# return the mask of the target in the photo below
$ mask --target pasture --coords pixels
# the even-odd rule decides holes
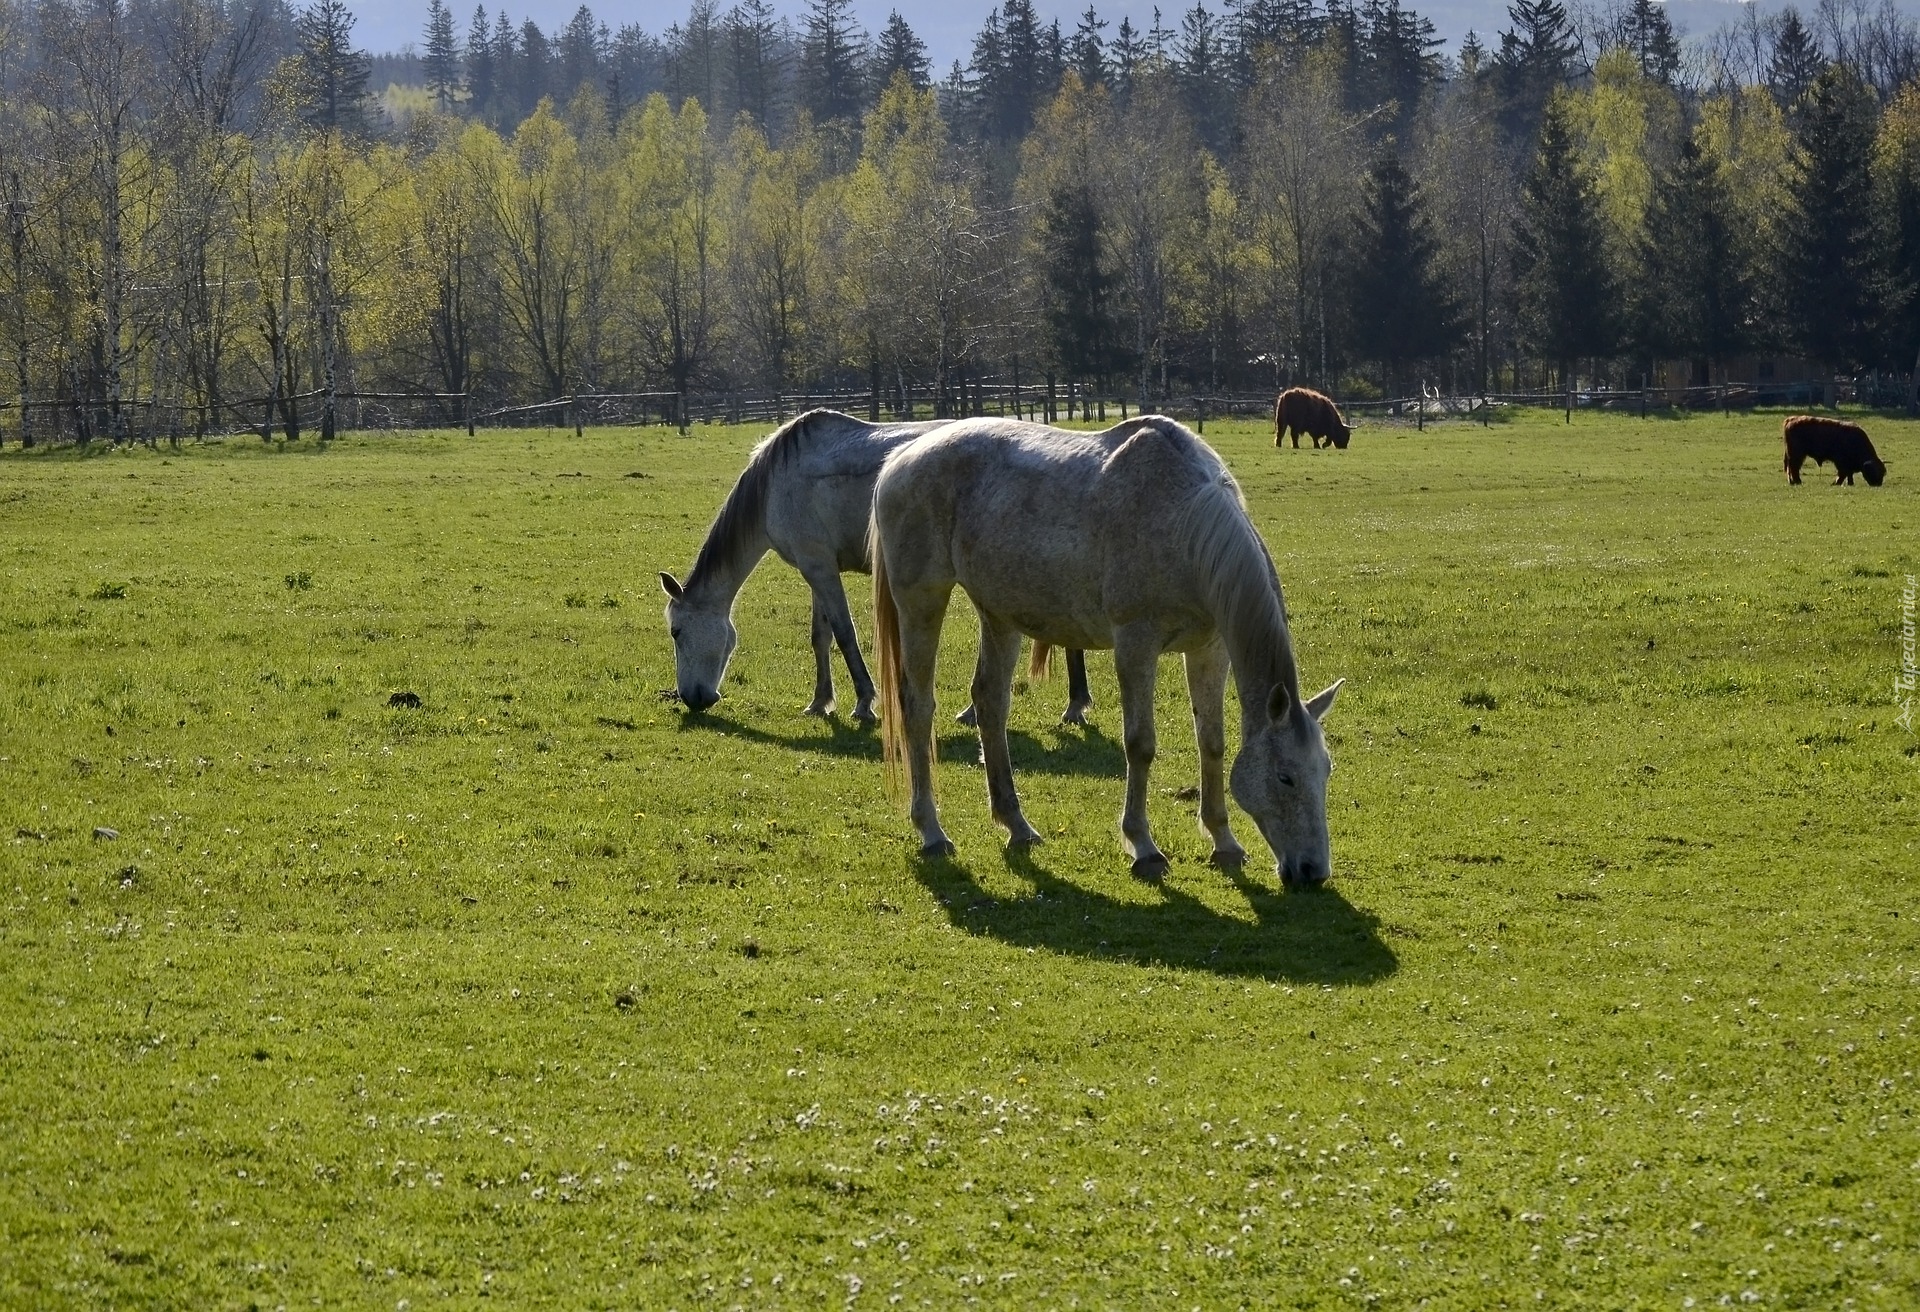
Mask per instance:
[[[947,720],[966,700],[975,630],[958,598],[946,629],[939,790],[956,861],[924,864],[871,732],[797,715],[812,689],[805,584],[771,558],[745,588],[726,699],[698,720],[657,698],[673,679],[656,570],[683,570],[758,430],[347,437],[325,452],[238,442],[172,451],[0,456],[0,1304],[11,1306],[513,1306],[1652,1307],[1912,1307],[1920,1298],[1920,1126],[1916,1126],[1920,739],[1894,720],[1903,578],[1920,570],[1920,426],[1867,421],[1892,474],[1883,489],[1786,486],[1777,416],[1652,420],[1542,415],[1493,428],[1360,429],[1348,451],[1275,450],[1260,424],[1208,426],[1241,482],[1286,586],[1305,687],[1349,679],[1329,722],[1334,879],[1321,893],[1285,894],[1244,815],[1245,875],[1211,871],[1189,799],[1196,761],[1178,665],[1162,664],[1153,822],[1175,865],[1160,888],[1130,879],[1117,832],[1122,766],[1111,659],[1094,653],[1091,727],[1061,730],[1062,678],[1015,696],[1012,752],[1027,814],[1048,842],[1013,858],[989,821],[972,735]],[[863,644],[871,630],[866,580],[848,579]]]

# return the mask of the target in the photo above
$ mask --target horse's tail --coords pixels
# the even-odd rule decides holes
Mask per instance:
[[[1050,679],[1052,667],[1052,647],[1047,643],[1035,640],[1032,647],[1029,668],[1029,677],[1035,680]]]
[[[876,518],[870,520],[869,536],[874,604],[874,640],[878,681],[878,700],[886,787],[889,795],[898,797],[901,765],[906,749],[901,680],[902,651],[899,616],[890,585],[884,549]]]

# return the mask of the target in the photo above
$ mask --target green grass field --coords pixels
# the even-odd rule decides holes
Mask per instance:
[[[0,1304],[9,1307],[541,1306],[1620,1307],[1914,1307],[1920,1300],[1920,1126],[1916,1126],[1920,740],[1894,720],[1903,586],[1920,567],[1920,425],[1873,420],[1887,487],[1786,486],[1776,416],[1655,421],[1540,415],[1495,429],[1362,430],[1348,451],[1275,450],[1256,425],[1209,426],[1281,567],[1306,686],[1349,679],[1330,727],[1335,880],[1320,894],[1283,894],[1251,823],[1244,879],[1212,872],[1187,800],[1196,767],[1177,665],[1163,666],[1154,823],[1176,866],[1164,888],[1133,882],[1116,833],[1123,771],[1110,660],[1094,656],[1094,728],[1059,730],[1063,680],[1016,697],[1013,751],[1028,815],[1050,838],[1030,859],[1005,854],[965,730],[943,735],[941,797],[959,861],[923,866],[871,734],[798,716],[811,688],[805,585],[771,557],[741,597],[742,646],[715,714],[688,721],[657,695],[673,681],[656,571],[683,571],[757,431],[352,437],[323,452],[238,441],[174,451],[0,456]],[[974,632],[962,605],[949,620],[942,718],[964,705]],[[869,592],[849,580],[864,638]]]

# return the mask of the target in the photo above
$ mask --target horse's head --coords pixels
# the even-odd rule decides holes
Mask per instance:
[[[681,700],[694,712],[704,711],[719,700],[719,688],[729,660],[737,644],[737,634],[728,612],[699,606],[687,596],[681,585],[669,573],[661,572],[660,581],[670,600],[665,613],[675,650],[676,690]]]
[[[1317,887],[1331,876],[1330,838],[1327,816],[1327,785],[1332,766],[1319,722],[1335,701],[1343,679],[1303,703],[1294,701],[1283,685],[1276,687],[1269,701],[1265,725],[1249,732],[1231,771],[1230,786],[1235,801],[1251,816],[1275,854],[1283,883]]]
[[[1867,482],[1871,486],[1877,487],[1882,485],[1886,474],[1886,467],[1884,463],[1878,460],[1869,460],[1863,466],[1861,471]]]
[[[1353,429],[1351,425],[1337,424],[1331,436],[1332,444],[1338,449],[1345,449],[1348,445]]]

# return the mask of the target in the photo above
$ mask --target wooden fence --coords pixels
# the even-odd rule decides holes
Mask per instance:
[[[152,443],[185,438],[327,436],[333,430],[464,430],[471,435],[483,428],[571,428],[577,435],[590,426],[672,426],[752,424],[771,428],[812,408],[827,407],[864,417],[874,412],[874,395],[864,389],[769,393],[582,392],[548,400],[489,406],[471,393],[335,392],[330,399],[318,390],[193,406],[132,397],[113,404],[69,398],[0,402],[0,441],[79,442],[106,440]],[[1505,409],[1534,408],[1638,413],[1853,404],[1905,406],[1909,394],[1906,379],[1857,382],[1736,384],[1701,387],[1442,394],[1424,387],[1421,396],[1339,401],[1351,422],[1419,427],[1445,420],[1489,423]],[[879,397],[878,416],[884,420],[995,415],[1049,422],[1114,422],[1140,412],[1125,396],[1075,387],[1004,383],[985,379],[969,381],[942,398],[928,388],[892,388]],[[1160,398],[1152,408],[1192,424],[1203,433],[1209,419],[1271,418],[1273,392],[1182,394]]]

